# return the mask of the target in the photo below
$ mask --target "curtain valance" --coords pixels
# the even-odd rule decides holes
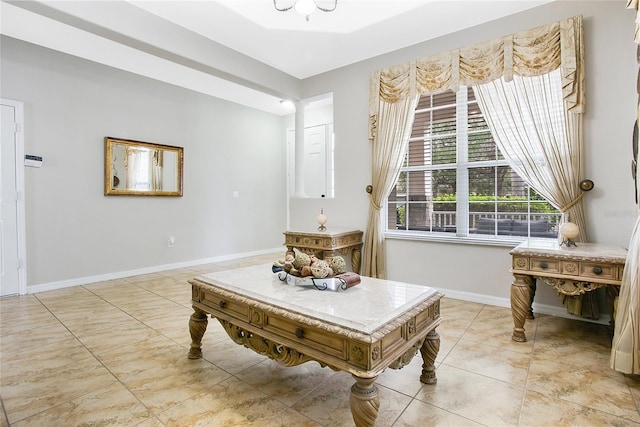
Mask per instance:
[[[564,20],[471,46],[450,51],[398,65],[375,71],[371,74],[369,115],[370,119],[369,138],[374,138],[380,101],[395,103],[410,96],[439,93],[452,89],[455,93],[461,85],[472,86],[487,83],[504,76],[506,81],[510,81],[513,75],[530,76],[542,75],[561,67],[563,94],[569,112],[584,113],[584,75],[582,21],[582,16],[576,16]]]

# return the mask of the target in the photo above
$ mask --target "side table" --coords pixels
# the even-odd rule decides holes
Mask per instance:
[[[520,244],[510,252],[512,256],[512,272],[514,276],[510,297],[514,328],[512,339],[518,342],[526,342],[524,326],[526,318],[533,319],[532,305],[536,289],[536,279],[540,279],[545,283],[564,295],[577,296],[603,287],[607,287],[607,302],[612,326],[615,319],[614,302],[618,295],[627,254],[627,250],[622,247],[590,243],[577,243],[577,247],[561,247],[556,240],[541,240],[531,239]]]
[[[289,252],[293,252],[294,247],[310,255],[314,255],[320,259],[324,259],[333,255],[339,255],[350,258],[352,270],[357,273],[360,273],[361,261],[361,253],[363,232],[359,230],[349,229],[328,228],[324,231],[285,231],[285,244]]]

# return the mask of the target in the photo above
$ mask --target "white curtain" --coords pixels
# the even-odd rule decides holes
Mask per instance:
[[[539,76],[525,77],[516,75],[510,83],[501,78],[473,88],[480,108],[499,148],[513,169],[536,191],[562,212],[561,224],[569,220],[579,225],[580,233],[578,240],[586,241],[586,224],[579,183],[581,179],[582,161],[582,113],[568,112],[563,98],[560,70],[556,70]]]
[[[125,161],[126,177],[126,189],[135,189],[138,183],[138,177],[142,155],[147,153],[147,150],[142,150],[131,148],[127,148],[126,151]]]
[[[370,203],[368,221],[365,235],[363,261],[363,275],[372,277],[386,278],[386,272],[384,250],[384,232],[385,226],[383,222],[382,208],[398,177],[404,158],[413,123],[414,113],[419,96],[413,95],[393,103],[380,100],[376,132],[372,144],[372,190],[370,194]]]

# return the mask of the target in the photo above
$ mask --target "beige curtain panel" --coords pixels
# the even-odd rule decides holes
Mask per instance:
[[[398,177],[404,158],[413,122],[415,109],[417,105],[418,96],[406,98],[394,103],[381,102],[379,135],[373,140],[372,175],[372,190],[370,197],[369,215],[365,234],[362,271],[365,276],[381,278],[386,278],[386,269],[384,251],[384,234],[385,226],[382,220],[381,210]]]

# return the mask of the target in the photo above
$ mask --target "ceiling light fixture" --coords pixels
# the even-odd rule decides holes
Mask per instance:
[[[318,0],[294,0],[290,6],[280,7],[278,5],[278,0],[273,0],[275,9],[278,11],[285,12],[293,9],[299,14],[305,17],[306,21],[308,21],[311,14],[317,9],[324,12],[331,12],[335,10],[337,6],[337,0],[332,0],[332,6],[330,1],[323,1],[325,3],[329,3],[329,7],[320,6]],[[321,0],[320,3],[323,3]]]

